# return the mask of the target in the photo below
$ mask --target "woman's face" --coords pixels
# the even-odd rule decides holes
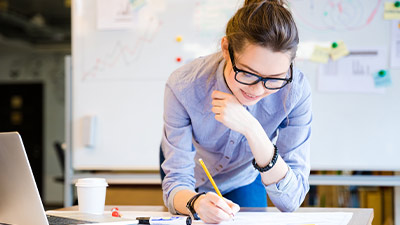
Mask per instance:
[[[291,63],[290,53],[274,52],[267,48],[252,44],[246,44],[241,52],[233,52],[235,65],[240,70],[244,70],[255,74],[262,77],[275,78],[287,78],[287,74]],[[235,80],[235,73],[232,66],[231,60],[229,54],[226,36],[221,42],[224,57],[227,62],[224,72],[224,77],[229,88],[241,104],[246,105],[253,105],[263,98],[278,91],[279,90],[270,90],[264,87],[263,82],[259,82],[253,85],[248,85],[242,84]]]

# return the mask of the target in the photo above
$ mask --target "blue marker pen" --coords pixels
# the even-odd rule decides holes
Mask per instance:
[[[181,217],[175,216],[173,217],[136,217],[136,220],[138,220],[138,224],[142,224],[161,225],[169,224],[172,225],[190,225],[192,224],[192,220],[190,216],[186,217]]]

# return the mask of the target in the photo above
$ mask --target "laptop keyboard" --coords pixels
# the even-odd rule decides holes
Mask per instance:
[[[53,216],[47,215],[47,219],[50,225],[61,225],[78,224],[87,224],[96,223],[96,222],[80,220],[68,218],[63,217]]]

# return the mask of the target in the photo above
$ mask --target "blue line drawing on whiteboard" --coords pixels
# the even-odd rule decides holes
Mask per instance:
[[[369,25],[377,16],[378,9],[383,6],[382,0],[376,0],[375,4],[371,4],[371,1],[359,0],[290,0],[289,4],[297,24],[302,27],[320,31],[348,31],[361,29]]]

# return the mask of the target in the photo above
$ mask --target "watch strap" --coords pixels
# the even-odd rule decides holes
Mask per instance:
[[[194,208],[194,204],[197,199],[202,195],[207,194],[204,192],[200,192],[202,193],[199,193],[195,195],[187,202],[186,206],[188,209],[190,213],[190,215],[193,219],[194,220],[200,220],[199,215],[198,217],[197,213]]]

